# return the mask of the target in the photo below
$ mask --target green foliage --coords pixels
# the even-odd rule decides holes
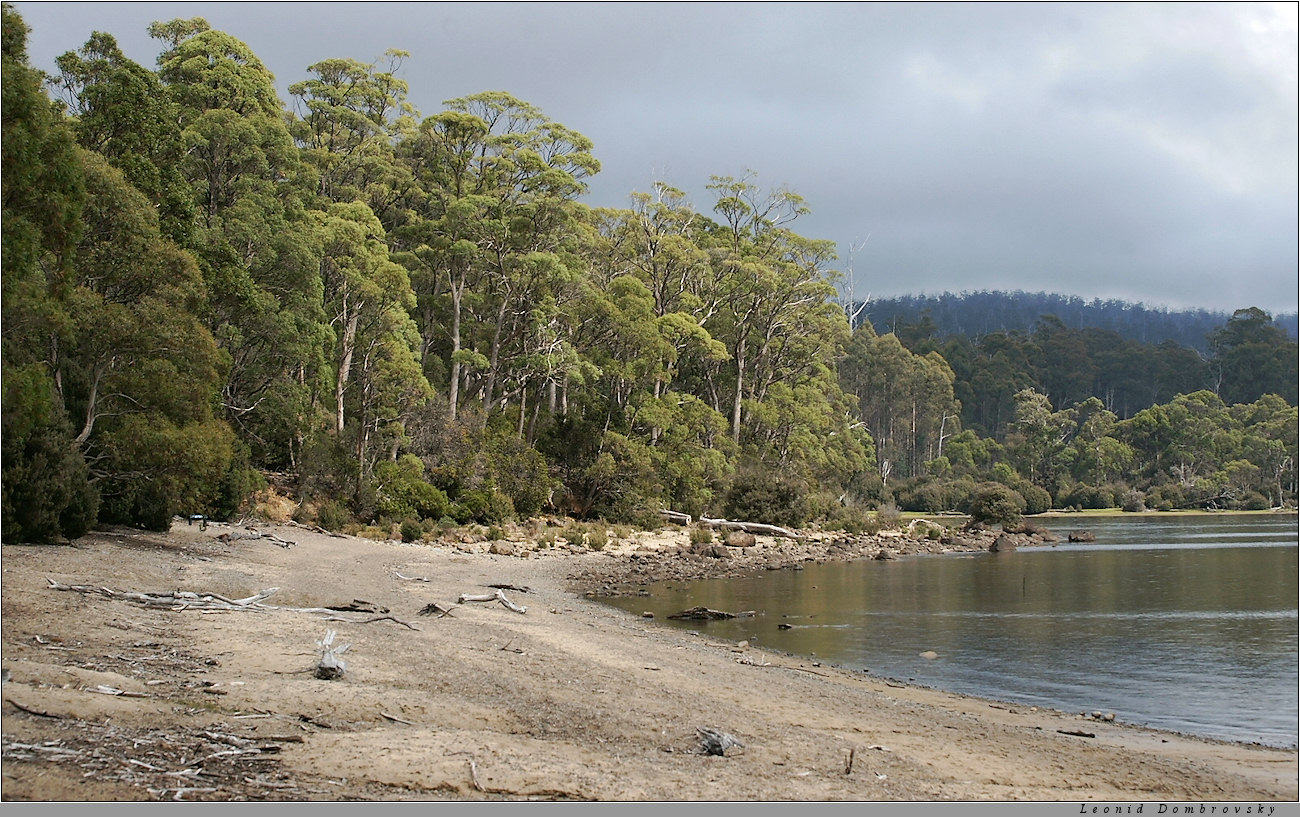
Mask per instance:
[[[343,503],[336,500],[330,499],[321,503],[316,512],[316,522],[320,527],[333,532],[340,532],[354,520]]]
[[[731,519],[794,527],[807,523],[810,513],[807,484],[798,478],[777,472],[760,463],[749,463],[738,470],[724,497],[724,513]]]
[[[424,531],[419,522],[413,519],[408,518],[403,521],[400,526],[400,533],[402,541],[410,543],[423,540]]]
[[[375,519],[374,536],[409,535],[433,519],[493,525],[551,510],[589,520],[655,526],[661,507],[800,526],[810,519],[849,531],[896,523],[896,507],[934,513],[983,502],[994,516],[1046,511],[1054,495],[1070,506],[1249,508],[1295,506],[1297,481],[1296,346],[1260,309],[1239,310],[1210,340],[1211,360],[1170,342],[1154,347],[1047,316],[1020,330],[946,339],[938,314],[893,321],[890,335],[850,326],[837,299],[833,245],[790,229],[810,208],[791,189],[761,190],[751,174],[710,177],[711,210],[662,182],[633,197],[629,209],[591,209],[578,202],[599,165],[590,140],[503,91],[458,98],[419,122],[398,71],[406,54],[390,50],[373,63],[326,57],[290,86],[293,114],[278,99],[275,79],[248,46],[197,17],[153,24],[162,49],[155,72],[127,59],[111,35],[99,32],[59,58],[53,105],[26,59],[26,25],[5,6],[3,51],[3,241],[0,309],[4,394],[4,536],[49,540],[83,531],[97,519],[162,528],[176,512],[231,517],[270,470],[295,475],[302,512],[335,529]]]
[[[415,518],[441,518],[453,509],[445,493],[424,479],[424,466],[418,457],[405,453],[397,461],[380,463],[375,470],[374,480],[378,497],[377,510],[381,515],[394,519]]]
[[[3,452],[2,505],[3,537],[5,541],[41,543],[82,536],[95,523],[99,501],[98,493],[89,482],[89,471],[63,417],[56,411],[51,398],[52,385],[38,369],[30,368],[21,371],[7,370],[3,383],[4,402],[3,423],[0,446]]]
[[[689,540],[692,545],[703,545],[712,544],[715,540],[714,531],[709,527],[702,525],[694,525],[689,530]]]
[[[990,525],[999,524],[1005,528],[1013,526],[1019,522],[1026,509],[1025,500],[1017,491],[999,483],[987,482],[979,485],[969,498],[963,510],[970,516],[973,522]]]
[[[896,501],[901,509],[912,512],[938,513],[954,511],[964,506],[976,488],[976,483],[971,478],[947,479],[935,479],[919,478],[900,485],[896,492]]]

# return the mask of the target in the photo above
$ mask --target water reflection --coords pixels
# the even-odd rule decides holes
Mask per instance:
[[[1295,516],[1089,520],[1096,544],[1064,545],[1069,523],[1056,531],[1064,544],[1003,554],[962,554],[817,566],[744,578],[653,586],[649,598],[615,600],[628,611],[652,610],[660,618],[694,605],[757,612],[756,618],[678,625],[762,646],[959,692],[1074,711],[1108,710],[1127,721],[1221,738],[1295,747],[1297,740],[1297,529]]]

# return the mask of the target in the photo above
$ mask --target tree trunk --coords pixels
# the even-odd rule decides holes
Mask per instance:
[[[340,348],[341,355],[336,384],[336,433],[341,434],[345,428],[344,397],[346,385],[350,377],[357,328],[362,304],[357,303],[349,313],[346,291],[343,300],[343,310],[346,320]]]
[[[452,422],[456,421],[461,370],[461,364],[457,357],[461,347],[461,305],[464,283],[463,279],[459,282],[453,281],[450,288],[452,298],[451,333],[452,348],[449,391],[449,417]]]

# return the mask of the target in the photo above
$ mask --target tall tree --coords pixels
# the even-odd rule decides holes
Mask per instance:
[[[208,287],[206,323],[232,360],[221,394],[225,416],[251,445],[257,462],[271,468],[292,468],[306,439],[320,421],[311,396],[325,392],[331,375],[324,358],[332,339],[322,308],[323,291],[319,273],[320,247],[303,206],[310,193],[311,175],[301,163],[270,73],[245,44],[197,18],[152,24],[150,32],[169,46],[159,58],[160,75],[177,110],[186,151],[182,168],[194,192],[198,223],[191,243]]]
[[[1296,406],[1298,385],[1297,376],[1297,343],[1286,336],[1285,332],[1274,324],[1270,315],[1257,307],[1236,311],[1225,325],[1211,334],[1210,341],[1214,369],[1218,379],[1218,392],[1228,404],[1253,402],[1265,394],[1276,394]]]

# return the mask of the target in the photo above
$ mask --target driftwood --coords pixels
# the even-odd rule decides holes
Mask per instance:
[[[451,610],[442,606],[437,603],[430,603],[416,613],[423,616],[431,615],[437,613],[439,617],[454,617]]]
[[[1068,730],[1058,729],[1057,732],[1061,734],[1086,738],[1096,738],[1096,734],[1079,730]]]
[[[659,513],[667,521],[683,525],[690,525],[693,521],[692,515],[666,509],[662,509]]]
[[[713,620],[732,619],[737,617],[737,615],[729,612],[714,610],[701,606],[697,606],[666,617],[675,620]]]
[[[486,585],[486,586],[497,589],[515,591],[527,594],[531,592],[531,588],[527,586],[521,586],[505,583],[494,583]]]
[[[707,526],[735,530],[741,530],[753,534],[761,534],[800,540],[805,538],[802,534],[783,527],[768,524],[701,517],[700,523]]]
[[[519,605],[513,602],[507,598],[502,590],[498,589],[495,593],[489,594],[462,594],[458,597],[457,604],[464,604],[468,602],[490,602],[495,601],[499,602],[508,609],[521,614],[526,613],[527,609],[525,606]]]
[[[161,593],[152,593],[117,591],[106,587],[89,585],[65,585],[47,577],[49,589],[97,594],[109,598],[129,601],[153,608],[162,608],[177,612],[188,610],[211,611],[243,611],[254,612],[283,611],[326,614],[328,620],[352,623],[369,623],[382,620],[390,620],[412,629],[419,629],[386,614],[360,621],[337,616],[338,610],[326,607],[298,608],[264,604],[264,600],[280,590],[272,587],[244,599],[233,599],[214,593],[198,593],[187,591],[172,591]]]
[[[361,612],[377,614],[386,614],[390,612],[389,609],[364,600],[354,599],[350,603],[335,605],[326,605],[326,609],[341,612]]]
[[[379,621],[392,621],[409,629],[419,631],[418,627],[389,615],[380,615],[367,619],[356,621],[339,616],[332,616],[323,620],[328,621],[337,621],[356,624],[364,624],[373,623]]]
[[[336,634],[334,630],[328,630],[322,640],[316,643],[322,650],[322,655],[315,670],[315,676],[320,679],[327,680],[334,680],[342,677],[346,670],[346,664],[339,656],[349,648],[351,644],[344,644],[337,647],[332,645]]]
[[[269,539],[276,544],[287,549],[297,543],[284,539],[274,534],[261,532],[254,530],[243,532],[236,531],[220,534],[216,538],[227,543],[232,541],[243,540]]]
[[[727,749],[734,747],[744,748],[744,744],[733,735],[708,727],[698,727],[696,731],[700,739],[701,747],[707,755],[724,756]]]
[[[429,582],[430,579],[426,577],[412,576],[409,577],[404,575],[399,572],[395,572],[395,576],[401,580],[412,581]]]

